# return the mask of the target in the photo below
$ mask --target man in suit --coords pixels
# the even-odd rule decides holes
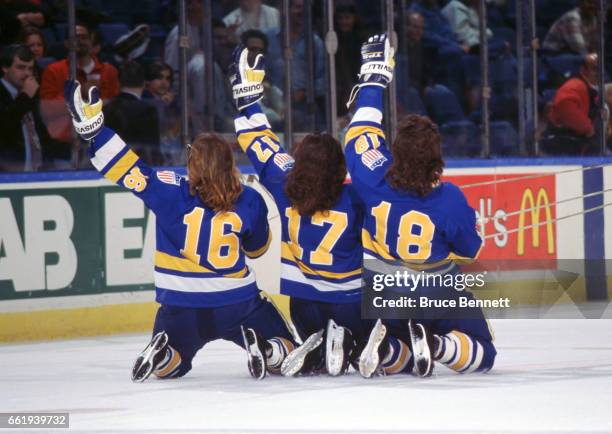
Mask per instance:
[[[120,93],[113,101],[104,108],[105,124],[119,134],[149,165],[158,165],[163,164],[160,148],[159,117],[155,106],[143,100],[142,95],[145,83],[143,69],[139,63],[132,60],[124,63],[119,70]]]
[[[40,116],[38,105],[38,93],[39,85],[34,75],[34,58],[30,50],[24,45],[11,45],[4,48],[0,56],[0,63],[2,74],[0,81],[0,144],[0,171],[36,171],[42,168],[44,160],[48,160],[54,157],[69,158],[69,150],[52,141]]]

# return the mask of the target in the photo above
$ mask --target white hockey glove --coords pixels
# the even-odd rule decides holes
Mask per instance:
[[[264,62],[264,57],[261,53],[255,57],[252,67],[248,61],[248,48],[240,43],[233,52],[233,61],[229,69],[230,81],[232,85],[233,99],[236,107],[239,111],[257,102],[263,98],[264,88],[262,83],[265,77]]]
[[[81,86],[78,81],[67,80],[64,85],[64,95],[67,106],[72,118],[73,125],[78,135],[86,140],[91,140],[99,133],[104,125],[104,116],[102,110],[102,100],[100,99],[97,87],[90,87],[88,95],[88,101],[86,102],[82,99],[81,92]]]
[[[370,37],[367,42],[362,44],[361,53],[361,65],[360,72],[358,76],[359,82],[353,87],[347,106],[348,108],[355,99],[360,87],[372,85],[386,88],[393,78],[393,74],[395,65],[394,54],[394,50],[386,34],[381,34]]]

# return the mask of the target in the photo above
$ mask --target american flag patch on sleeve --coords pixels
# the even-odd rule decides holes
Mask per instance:
[[[379,151],[375,149],[371,149],[364,152],[361,157],[362,163],[366,166],[372,171],[379,167],[383,165],[383,163],[387,161],[387,158]]]
[[[158,171],[157,173],[157,177],[160,181],[165,183],[167,184],[179,186],[180,184],[181,176],[178,174],[172,171]]]
[[[277,153],[274,157],[274,162],[282,171],[286,171],[292,168],[294,164],[294,160],[289,154],[283,153]]]

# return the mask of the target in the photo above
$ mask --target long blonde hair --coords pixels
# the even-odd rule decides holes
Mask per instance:
[[[229,144],[223,139],[215,134],[201,133],[196,137],[191,146],[187,164],[190,194],[199,195],[203,203],[217,212],[224,212],[232,210],[243,189],[240,179],[240,174],[235,165],[233,152]]]

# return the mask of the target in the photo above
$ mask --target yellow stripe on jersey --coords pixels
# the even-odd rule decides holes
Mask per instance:
[[[263,255],[268,249],[271,243],[272,239],[272,234],[270,230],[268,233],[268,238],[266,244],[259,249],[258,249],[254,251],[247,251],[247,250],[243,248],[244,253],[251,259],[255,259]]]
[[[128,172],[131,167],[135,164],[139,157],[131,150],[128,150],[126,154],[117,161],[104,175],[108,179],[116,183],[123,176]]]
[[[425,271],[440,267],[453,261],[461,263],[469,263],[474,261],[474,259],[468,258],[460,257],[451,253],[447,258],[433,263],[415,263],[403,261],[397,258],[392,257],[385,247],[381,245],[374,239],[366,229],[362,229],[362,242],[364,249],[382,258],[387,260],[401,262],[401,264],[413,270],[420,271]]]
[[[281,257],[294,263],[298,266],[303,273],[313,275],[317,275],[328,278],[335,279],[341,279],[354,276],[359,276],[362,272],[362,268],[347,272],[339,273],[327,271],[319,270],[315,270],[311,268],[298,259],[294,256],[288,243],[282,241],[281,248]]]
[[[201,273],[214,273],[216,272],[195,263],[185,258],[177,257],[159,251],[155,251],[155,266],[157,267],[175,271]],[[224,277],[233,278],[241,278],[247,275],[249,269],[245,268],[238,272],[223,275]]]
[[[459,264],[470,264],[477,260],[484,246],[484,243],[483,243],[473,258],[461,256],[454,253],[450,253],[447,258],[448,259],[453,261]]]
[[[280,142],[279,138],[269,129],[267,129],[260,131],[254,131],[239,133],[237,137],[238,142],[242,150],[245,152],[247,151],[249,147],[256,139],[264,137],[268,137],[276,142]]]
[[[353,139],[363,134],[369,133],[373,133],[379,136],[384,139],[385,137],[383,130],[377,127],[369,125],[358,125],[360,126],[350,127],[345,136],[345,143],[349,143]]]
[[[366,229],[362,229],[362,244],[364,248],[371,251],[382,258],[391,261],[396,260],[390,254],[385,246],[382,245],[375,240]]]

